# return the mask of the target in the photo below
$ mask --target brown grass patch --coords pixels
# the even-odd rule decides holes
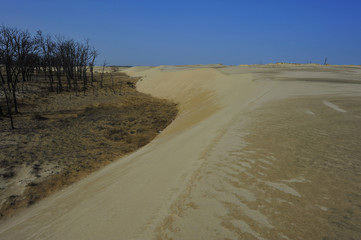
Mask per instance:
[[[11,216],[15,212],[28,206],[58,190],[75,182],[114,160],[147,144],[175,118],[177,111],[175,104],[137,92],[129,82],[136,82],[136,78],[131,78],[122,73],[113,74],[105,83],[105,87],[94,91],[89,90],[85,96],[81,93],[76,97],[74,93],[50,94],[35,94],[20,99],[20,114],[14,116],[16,130],[10,130],[8,120],[4,117],[0,122],[1,135],[0,150],[0,217]]]

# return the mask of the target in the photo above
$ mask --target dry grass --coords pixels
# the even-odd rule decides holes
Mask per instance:
[[[130,82],[135,83],[137,79],[129,77],[122,73],[106,74],[105,88],[95,88],[88,91],[85,97],[82,92],[78,97],[74,93],[52,94],[32,94],[20,99],[20,114],[15,116],[15,130],[10,130],[7,118],[0,120],[1,137],[0,148],[0,184],[1,218],[11,215],[16,211],[24,208],[74,182],[118,158],[143,146],[149,142],[175,118],[177,111],[175,104],[140,93],[131,87]]]

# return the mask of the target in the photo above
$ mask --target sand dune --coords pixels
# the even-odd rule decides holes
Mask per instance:
[[[361,236],[360,183],[361,135],[360,111],[361,97],[361,67],[292,65],[236,66],[210,65],[206,66],[178,66],[136,67],[125,70],[129,75],[144,77],[136,86],[140,91],[177,102],[180,110],[176,119],[152,142],[134,153],[115,162],[94,174],[62,191],[40,202],[31,208],[0,224],[0,239],[233,239],[322,239],[357,238]]]

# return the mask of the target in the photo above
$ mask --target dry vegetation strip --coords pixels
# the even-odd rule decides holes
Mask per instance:
[[[104,88],[90,89],[86,95],[81,94],[76,97],[74,92],[64,92],[60,94],[50,93],[45,91],[40,95],[38,91],[19,98],[20,113],[14,116],[15,130],[11,130],[6,116],[2,117],[0,121],[0,181],[0,196],[1,206],[0,213],[3,218],[72,183],[116,159],[143,146],[149,142],[175,118],[177,111],[175,104],[146,95],[138,92],[132,87],[137,79],[131,78],[122,73],[105,74]]]

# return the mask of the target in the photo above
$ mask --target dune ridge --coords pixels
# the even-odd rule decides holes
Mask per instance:
[[[137,90],[176,102],[179,108],[179,114],[173,122],[149,144],[134,153],[115,162],[83,180],[56,194],[0,225],[0,239],[170,239],[232,239],[243,238],[254,239],[306,238],[317,232],[319,237],[336,236],[357,236],[360,232],[360,225],[351,230],[338,229],[333,232],[325,214],[319,219],[310,219],[315,210],[303,215],[300,203],[315,206],[318,202],[311,201],[303,185],[317,178],[300,173],[300,166],[290,166],[285,170],[287,159],[282,157],[282,151],[276,151],[277,146],[269,144],[261,145],[262,139],[257,138],[267,127],[268,118],[273,120],[272,114],[284,113],[285,108],[278,108],[270,103],[297,97],[302,98],[323,95],[325,101],[335,102],[334,96],[361,96],[361,84],[298,81],[300,71],[309,72],[318,71],[316,78],[323,78],[336,70],[345,80],[360,77],[360,69],[346,71],[341,67],[329,67],[307,66],[300,70],[297,65],[279,68],[275,66],[204,66],[180,66],[136,67],[125,70],[127,74],[144,78],[137,83]],[[318,101],[321,106],[317,108],[297,108],[295,114],[300,111],[309,117],[314,117],[306,111],[310,111],[316,116],[325,110],[335,111]],[[353,122],[360,113],[350,107],[340,105],[347,113],[335,112],[349,117]],[[283,209],[282,204],[296,205],[298,210],[294,216],[288,214],[289,207]],[[294,224],[292,231],[288,231],[285,221]],[[279,135],[282,142],[287,143],[287,135]],[[332,206],[322,201],[321,210]],[[282,179],[276,179],[283,172],[289,173]],[[310,229],[316,223],[320,223],[320,229]],[[348,190],[353,193],[357,187],[352,185]],[[304,219],[309,219],[310,223],[302,226]],[[293,119],[287,122],[292,125],[298,119]],[[271,104],[269,108],[263,109],[267,104]],[[274,109],[265,115],[267,109]],[[351,159],[357,158],[357,152]],[[285,107],[292,109],[292,104]],[[287,76],[282,75],[287,70]]]

